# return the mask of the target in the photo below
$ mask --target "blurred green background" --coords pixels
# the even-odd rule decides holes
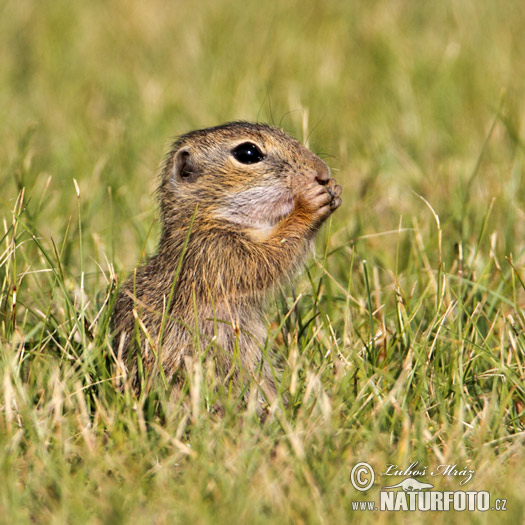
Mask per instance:
[[[0,212],[4,232],[0,258],[0,406],[0,522],[185,523],[279,523],[404,522],[405,515],[352,512],[350,502],[368,497],[351,489],[347,475],[356,461],[369,461],[378,469],[388,464],[455,462],[476,470],[475,490],[490,490],[492,497],[508,497],[510,512],[497,515],[500,522],[517,523],[523,519],[525,477],[523,472],[525,315],[525,197],[523,171],[525,108],[525,8],[522,0],[411,0],[238,2],[231,0],[128,1],[0,0]],[[268,312],[268,322],[284,364],[282,388],[292,403],[264,425],[233,402],[222,419],[215,416],[205,395],[180,406],[160,388],[140,400],[114,386],[108,320],[116,275],[126,274],[157,245],[156,173],[172,139],[183,132],[236,119],[257,120],[281,126],[325,159],[343,188],[343,203],[317,241],[318,255],[296,282],[302,301],[286,319],[296,295],[281,291]],[[433,515],[437,523],[461,522],[465,515]],[[469,513],[468,520],[485,524],[491,518]],[[446,489],[458,490],[454,480],[444,480]]]

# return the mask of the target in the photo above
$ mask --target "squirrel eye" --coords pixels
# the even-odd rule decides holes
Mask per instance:
[[[232,150],[232,154],[236,160],[244,164],[251,164],[259,162],[263,160],[264,156],[258,147],[254,144],[250,142],[246,142],[237,146]]]

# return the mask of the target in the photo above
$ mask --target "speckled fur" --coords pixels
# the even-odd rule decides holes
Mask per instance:
[[[235,122],[216,127],[190,132],[175,142],[162,170],[159,190],[162,230],[158,251],[144,266],[139,267],[120,291],[116,301],[113,320],[116,347],[120,348],[130,369],[136,373],[137,333],[142,360],[148,369],[153,370],[159,358],[168,381],[185,368],[185,360],[196,355],[196,325],[201,349],[212,344],[213,361],[219,377],[252,377],[261,368],[262,354],[266,332],[262,317],[263,301],[275,284],[292,275],[307,254],[310,242],[323,221],[340,205],[341,188],[330,175],[328,166],[300,143],[277,128],[244,122]],[[263,161],[252,164],[242,164],[233,157],[232,149],[244,142],[255,143],[264,155]],[[263,365],[259,381],[270,394],[275,388],[267,365]],[[175,284],[174,277],[187,238],[188,242]],[[164,333],[159,340],[164,317]],[[173,286],[171,305],[168,299]]]

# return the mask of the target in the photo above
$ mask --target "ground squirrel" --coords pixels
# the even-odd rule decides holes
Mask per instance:
[[[162,230],[158,251],[144,266],[138,268],[117,295],[113,319],[116,348],[120,348],[127,364],[136,373],[139,355],[144,367],[151,371],[161,369],[169,382],[199,350],[210,355],[219,378],[239,384],[240,377],[256,379],[268,393],[275,389],[269,367],[262,360],[266,331],[262,317],[264,299],[275,285],[294,272],[307,255],[312,238],[323,222],[341,203],[341,188],[330,175],[330,170],[326,164],[299,142],[275,127],[245,122],[233,122],[219,126],[190,132],[175,141],[162,170],[159,192]]]

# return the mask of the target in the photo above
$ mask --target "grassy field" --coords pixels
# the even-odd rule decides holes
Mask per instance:
[[[293,0],[280,2],[188,1],[127,1],[3,0],[0,4],[0,154],[2,241],[0,252],[0,523],[388,523],[427,522],[429,513],[353,511],[352,501],[379,501],[379,489],[406,477],[380,477],[389,467],[453,465],[476,473],[463,487],[456,476],[417,477],[441,490],[490,491],[491,499],[506,498],[507,511],[431,513],[435,523],[520,523],[525,515],[525,214],[525,11],[521,1]],[[292,287],[279,290],[267,311],[268,332],[283,369],[279,392],[291,401],[286,408],[274,407],[263,425],[251,405],[239,410],[237,399],[213,388],[214,378],[197,363],[187,378],[184,397],[173,399],[159,381],[146,395],[122,390],[108,323],[117,286],[138,261],[155,250],[159,228],[154,195],[157,169],[171,139],[182,132],[235,119],[257,120],[280,125],[324,158],[343,187],[343,204],[318,238],[316,252]],[[373,465],[376,484],[367,493],[354,490],[349,475],[358,461]],[[226,408],[222,418],[210,409],[216,399]]]

